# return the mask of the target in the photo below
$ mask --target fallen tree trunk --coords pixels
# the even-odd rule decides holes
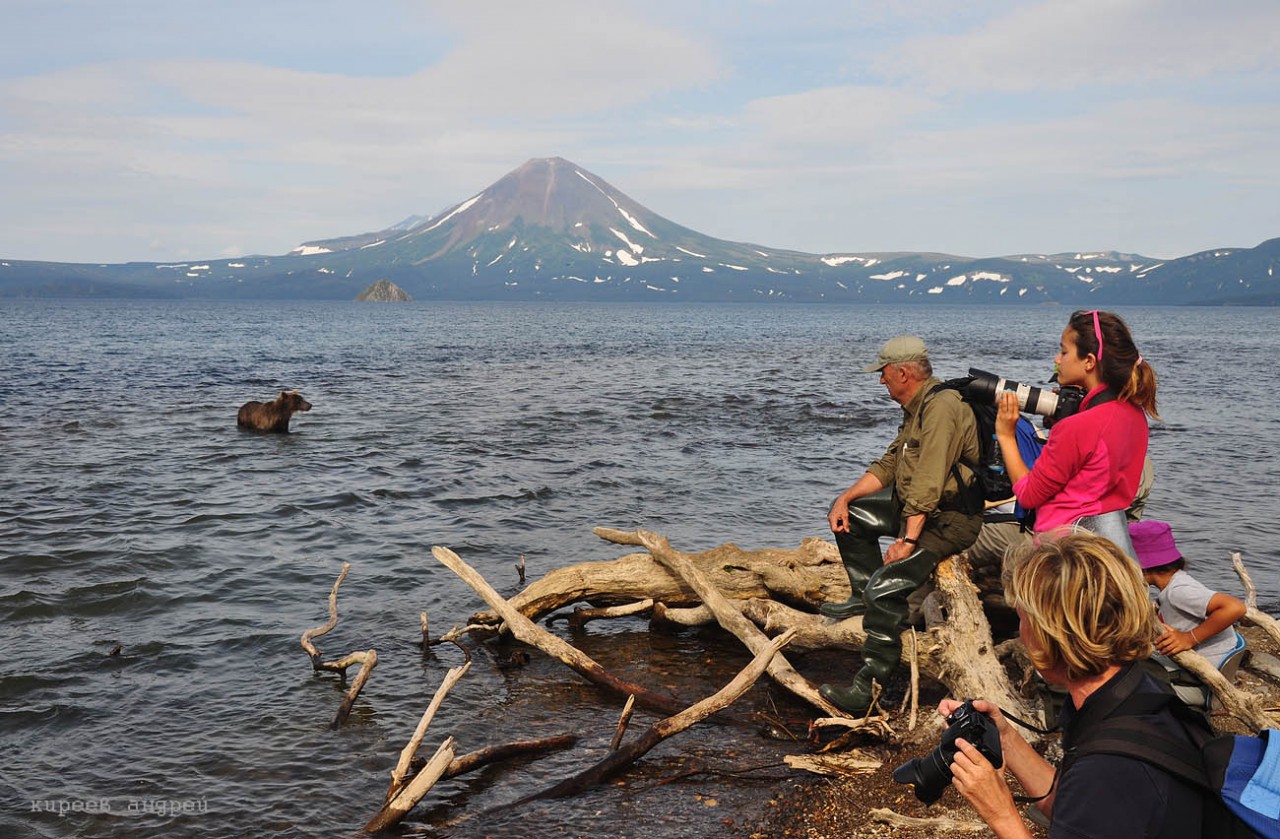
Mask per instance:
[[[1280,725],[1280,717],[1270,713],[1256,696],[1236,688],[1224,675],[1205,658],[1191,649],[1172,655],[1174,662],[1201,680],[1216,696],[1225,711],[1253,730],[1262,730]]]
[[[967,567],[961,555],[940,562],[935,577],[948,620],[926,631],[927,643],[903,644],[903,662],[912,664],[911,650],[915,650],[923,672],[945,685],[959,698],[987,698],[1024,719],[1037,713],[1012,687],[996,654],[991,632],[975,586],[968,580]],[[701,599],[720,624],[754,650],[765,635],[702,576],[690,557],[673,550],[665,538],[645,531],[628,532],[596,527],[594,533],[611,542],[645,546],[658,561],[676,573]],[[763,620],[758,622],[766,631],[806,630],[813,648],[830,648],[832,636],[842,637],[848,647],[860,649],[865,640],[861,617],[832,623],[817,615],[810,616],[775,602],[756,599],[741,611],[763,613]],[[818,695],[812,684],[795,672],[781,655],[770,666],[770,672],[781,685],[833,717],[844,713]]]
[[[815,538],[804,540],[798,549],[745,551],[731,544],[687,556],[715,588],[731,599],[762,598],[814,608],[827,600],[848,597],[848,582],[834,544]],[[702,602],[695,592],[648,553],[635,553],[608,562],[589,562],[552,570],[509,600],[509,605],[534,621],[560,608],[581,602],[605,606],[628,604],[650,599],[669,606],[696,606]],[[499,617],[492,611],[474,614],[472,622],[495,623]]]
[[[648,549],[653,556],[694,591],[724,629],[735,635],[751,652],[758,654],[769,646],[769,638],[738,611],[719,590],[715,588],[695,566],[689,557],[671,548],[667,539],[647,531],[624,532],[605,528],[596,528],[594,532],[600,537],[616,543],[640,545]],[[829,716],[844,716],[844,712],[821,696],[815,686],[795,671],[785,657],[780,654],[772,657],[768,665],[768,671],[775,681],[790,692],[813,705]]]

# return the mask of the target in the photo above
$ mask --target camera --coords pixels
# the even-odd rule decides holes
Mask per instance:
[[[1045,417],[1047,426],[1077,412],[1086,393],[1083,389],[1073,386],[1064,386],[1057,392],[1012,381],[975,368],[969,368],[970,382],[961,390],[965,400],[982,404],[996,404],[1001,393],[1009,391],[1016,393],[1019,410]]]
[[[942,735],[939,745],[923,757],[910,760],[894,770],[893,778],[897,783],[913,785],[916,798],[927,805],[938,800],[952,780],[950,767],[958,750],[956,740],[962,738],[971,744],[997,769],[1002,768],[1003,762],[999,733],[994,723],[984,714],[974,709],[970,699],[954,710],[946,719],[948,726]]]

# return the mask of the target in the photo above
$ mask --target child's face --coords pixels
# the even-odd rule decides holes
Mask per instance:
[[[1154,586],[1158,588],[1163,589],[1161,584],[1162,576],[1156,574],[1149,570],[1143,569],[1143,575],[1144,581],[1150,586]]]

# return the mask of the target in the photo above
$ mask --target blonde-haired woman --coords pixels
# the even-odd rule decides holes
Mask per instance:
[[[1020,637],[1036,669],[1049,683],[1065,688],[1069,696],[1059,720],[1066,759],[1057,769],[1038,754],[1012,727],[994,704],[978,699],[973,707],[991,717],[1000,733],[1005,764],[1029,794],[1046,796],[1036,804],[1050,820],[1049,839],[1144,837],[1156,839],[1188,839],[1201,836],[1202,798],[1200,791],[1149,763],[1119,754],[1089,754],[1072,761],[1073,752],[1088,739],[1090,729],[1115,712],[1133,713],[1173,737],[1187,737],[1169,704],[1178,701],[1168,687],[1150,676],[1139,662],[1150,654],[1156,628],[1146,586],[1137,565],[1109,540],[1090,533],[1079,533],[1029,546],[1011,559],[1006,577],[1006,597],[1020,616]],[[961,741],[952,768],[954,785],[1001,839],[1027,839],[1032,835],[1020,816],[1005,779],[971,744]],[[938,708],[945,717],[960,703],[946,699]]]
[[[1019,412],[1014,393],[1001,394],[995,432],[1017,500],[1026,509],[1035,511],[1034,531],[1045,532],[1066,528],[1084,529],[1109,537],[1133,557],[1124,511],[1132,504],[1140,486],[1148,442],[1148,416],[1157,419],[1155,370],[1141,357],[1126,322],[1113,313],[1095,310],[1074,312],[1062,334],[1055,362],[1059,384],[1083,388],[1086,392],[1078,412],[1057,422],[1033,468],[1026,467],[1016,443],[1015,427]]]

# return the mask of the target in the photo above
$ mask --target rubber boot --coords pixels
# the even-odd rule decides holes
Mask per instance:
[[[887,487],[856,500],[848,506],[849,533],[833,533],[842,558],[842,562],[851,587],[850,598],[841,602],[828,602],[821,605],[819,611],[822,615],[838,619],[852,617],[867,612],[863,594],[870,576],[884,563],[879,545],[879,536],[895,535],[899,527],[898,511],[892,499],[892,489]]]
[[[908,613],[907,597],[930,577],[940,558],[936,553],[919,548],[904,559],[881,567],[868,580],[864,593],[867,610],[863,622],[866,639],[862,650],[863,666],[847,689],[823,684],[819,693],[848,713],[863,714],[869,709],[872,697],[872,679],[884,684],[897,668],[901,654],[901,625]]]

